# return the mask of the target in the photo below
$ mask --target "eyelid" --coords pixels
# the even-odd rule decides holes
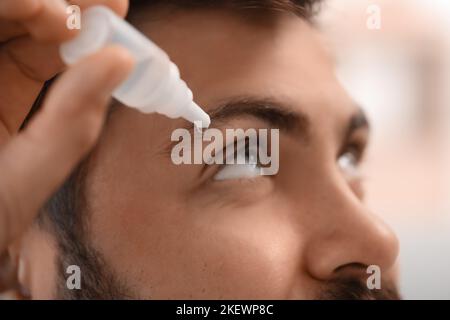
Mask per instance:
[[[337,155],[337,159],[347,152],[351,152],[355,156],[358,163],[362,162],[364,158],[368,144],[368,130],[356,130],[348,137],[342,146],[338,151]]]

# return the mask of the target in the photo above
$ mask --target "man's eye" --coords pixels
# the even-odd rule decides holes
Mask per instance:
[[[234,152],[229,158],[225,159],[225,164],[222,165],[220,171],[214,176],[214,180],[218,180],[247,179],[254,178],[262,175],[262,168],[258,162],[258,147],[250,147],[246,144],[245,150],[237,151],[237,159],[243,157],[241,162],[236,161]],[[246,163],[242,163],[243,160]]]
[[[359,163],[360,165],[361,152],[359,151],[355,148],[348,148],[345,152],[341,154],[337,161],[340,168],[345,175],[347,177],[351,179],[359,178],[360,176]]]

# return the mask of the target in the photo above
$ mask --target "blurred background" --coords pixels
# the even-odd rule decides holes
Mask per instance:
[[[325,41],[336,60],[338,77],[351,95],[367,112],[371,120],[374,134],[365,165],[367,200],[371,208],[388,222],[396,232],[400,241],[400,289],[405,299],[450,299],[450,1],[446,0],[325,0],[319,19],[319,25],[325,32]]]

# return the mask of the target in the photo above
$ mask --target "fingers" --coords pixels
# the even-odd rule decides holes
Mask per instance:
[[[28,18],[34,15],[41,9],[42,1],[40,0],[2,0],[0,3],[0,18],[11,20],[23,20]]]
[[[2,0],[0,3],[0,42],[4,42],[13,38],[27,33],[26,29],[20,22],[27,19],[32,16],[37,14],[41,9],[41,0]]]
[[[4,48],[12,60],[17,63],[24,73],[35,80],[44,81],[52,77],[63,69],[64,65],[59,55],[59,44],[38,42],[29,37],[22,37],[4,45]],[[128,1],[120,0],[74,0],[73,3],[77,3],[82,8],[96,4],[106,4],[115,10],[119,15],[125,15],[128,8]],[[16,28],[13,28],[11,24],[7,28],[6,32],[19,34],[24,32],[16,22]],[[44,30],[38,31],[34,30],[34,32],[47,32],[50,30]],[[2,21],[0,21],[0,33],[2,29]]]
[[[3,51],[5,51],[10,63],[15,63],[20,71],[29,78],[33,79],[39,82],[43,82],[51,78],[58,73],[62,71],[65,67],[59,53],[59,45],[55,44],[50,44],[32,41],[29,37],[22,37],[4,45]],[[10,85],[18,85],[14,83]]]
[[[41,89],[44,82],[63,70],[65,66],[59,56],[58,50],[58,46],[53,44],[45,44],[32,41],[27,37],[23,37],[16,40],[12,41],[0,48],[0,66],[3,70],[0,73],[0,122],[9,134],[11,135],[17,132],[29,111]]]
[[[66,26],[67,12],[63,1],[53,0],[0,0],[0,17],[6,17],[11,20],[0,20],[0,41],[10,40],[0,48],[0,95],[0,120],[1,130],[12,134],[17,131],[30,109],[44,82],[63,70],[64,65],[59,55],[59,43],[66,38],[70,38],[73,34]],[[83,8],[98,4],[108,5],[120,15],[125,15],[128,7],[128,0],[75,0],[71,2]],[[23,37],[11,40],[9,37],[19,36]],[[29,30],[29,36],[22,36],[27,32]]]
[[[40,0],[41,4],[40,10],[39,10],[32,16],[22,21],[23,24],[33,39],[43,42],[62,42],[70,39],[76,35],[78,31],[67,28],[66,24],[68,17],[66,10],[67,6],[64,1],[46,0]]]
[[[127,0],[71,0],[70,3],[73,4],[80,6],[81,9],[84,9],[90,6],[97,5],[104,5],[109,7],[110,8],[120,16],[125,17],[128,11],[129,1]]]
[[[16,133],[29,111],[35,99],[38,95],[42,87],[43,83],[31,78],[21,70],[21,66],[13,61],[11,57],[6,50],[0,49],[0,126],[10,135]]]
[[[77,163],[94,144],[100,132],[107,103],[111,93],[118,84],[123,81],[132,68],[133,64],[131,57],[123,48],[110,47],[82,61],[69,70],[58,80],[45,103],[44,108],[30,124],[25,131],[14,138],[0,151],[0,252],[26,228],[30,225],[37,211],[68,175]]]
[[[67,2],[60,0],[0,0],[0,19],[7,20],[2,22],[4,28],[0,29],[0,41],[5,41],[15,36],[23,34],[21,28],[16,27],[18,22],[23,25],[29,34],[35,39],[42,42],[59,43],[72,38],[77,34],[77,30],[72,30],[66,27],[67,20],[69,16],[67,12]],[[71,4],[78,5],[83,9],[95,5],[104,5],[109,7],[119,15],[124,17],[128,9],[128,0],[72,0]]]
[[[0,20],[0,43],[22,35],[26,34],[26,30],[22,25],[17,22],[13,21]]]

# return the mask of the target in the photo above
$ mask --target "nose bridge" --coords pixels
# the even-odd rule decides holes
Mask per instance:
[[[347,265],[360,265],[365,266],[378,265],[382,271],[388,270],[394,265],[398,252],[398,240],[392,231],[380,218],[368,211],[364,205],[353,193],[343,179],[338,178],[333,181],[321,186],[317,193],[321,193],[320,197],[321,201],[316,201],[314,209],[317,214],[313,214],[317,219],[314,224],[314,229],[311,233],[310,238],[305,247],[305,260],[309,273],[314,277],[320,279],[331,279],[336,271]]]

